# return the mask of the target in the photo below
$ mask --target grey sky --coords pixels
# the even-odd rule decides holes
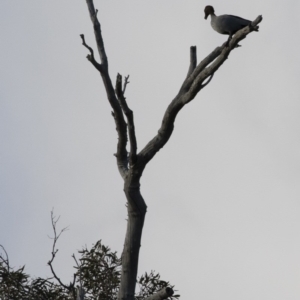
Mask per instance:
[[[176,285],[183,299],[191,298],[232,300],[243,299],[299,300],[300,294],[300,201],[299,78],[300,49],[298,16],[300,9],[299,1],[221,1],[207,2],[192,0],[136,1],[96,1],[113,81],[118,72],[131,78],[126,93],[128,103],[134,111],[139,150],[151,139],[159,128],[164,111],[179,89],[188,69],[190,45],[197,45],[198,61],[225,41],[227,37],[215,33],[204,18],[203,8],[208,4],[214,5],[216,14],[228,13],[254,20],[260,13],[264,17],[259,33],[251,33],[230,56],[207,87],[178,115],[174,133],[169,142],[146,168],[142,180],[142,193],[148,206],[142,242],[139,273],[153,269],[160,272],[163,278]],[[50,271],[46,264],[50,257],[51,242],[46,235],[51,235],[50,211],[54,206],[56,215],[61,215],[60,227],[71,226],[58,243],[59,252],[54,264],[57,272],[66,283],[71,280],[73,263],[71,255],[85,245],[90,246],[99,239],[120,253],[123,245],[126,221],[125,198],[122,191],[122,181],[115,165],[116,131],[99,74],[86,59],[87,51],[81,44],[79,34],[84,33],[88,44],[96,48],[85,1],[73,0],[57,1],[7,1],[0,1],[1,52],[0,59],[0,134],[2,143],[0,154],[1,243],[9,252],[11,264],[17,266],[25,264],[29,274],[48,277]]]

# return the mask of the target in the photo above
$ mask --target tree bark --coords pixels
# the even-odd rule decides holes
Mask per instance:
[[[93,49],[86,44],[84,35],[81,35],[83,45],[88,49],[90,53],[87,58],[99,72],[102,78],[108,100],[113,110],[112,114],[115,120],[118,137],[117,153],[115,154],[119,171],[124,181],[124,191],[127,201],[128,218],[126,235],[122,257],[122,267],[121,280],[118,299],[127,300],[134,300],[139,255],[142,233],[147,206],[140,192],[140,179],[147,164],[155,155],[167,142],[172,134],[176,117],[179,111],[188,103],[194,99],[198,92],[210,82],[214,74],[225,61],[228,57],[231,51],[238,47],[238,42],[245,38],[262,20],[261,16],[252,22],[252,26],[246,27],[235,34],[229,44],[225,43],[213,51],[197,65],[196,47],[192,46],[190,50],[190,63],[187,75],[177,95],[169,105],[164,115],[161,126],[156,136],[137,154],[137,145],[134,122],[133,113],[128,106],[124,95],[128,79],[126,76],[123,90],[122,87],[122,76],[118,74],[115,91],[108,72],[108,62],[101,31],[101,27],[97,17],[97,11],[94,7],[93,0],[86,0],[91,20],[93,24],[96,41],[101,63],[95,61]],[[146,299],[151,300],[155,300],[164,299],[170,296],[173,291],[165,289]],[[130,152],[126,151],[127,141],[127,132],[129,136]],[[125,120],[124,115],[126,116],[127,124]]]

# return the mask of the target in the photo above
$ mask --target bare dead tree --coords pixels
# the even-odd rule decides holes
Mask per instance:
[[[101,28],[93,2],[93,0],[86,0],[91,20],[93,24],[94,32],[100,59],[100,63],[96,61],[93,49],[87,45],[83,34],[81,35],[82,43],[89,51],[87,58],[100,73],[106,92],[108,100],[112,108],[112,114],[115,121],[118,138],[116,158],[118,167],[120,174],[124,181],[124,191],[127,200],[128,218],[127,228],[124,246],[122,256],[122,270],[120,287],[118,297],[119,300],[133,300],[134,298],[138,266],[139,252],[144,221],[147,208],[146,204],[140,192],[140,179],[146,166],[159,150],[164,147],[173,132],[175,119],[180,110],[188,103],[193,100],[198,93],[211,81],[215,73],[228,57],[232,50],[238,47],[238,43],[251,33],[262,20],[262,16],[258,16],[251,25],[237,32],[230,42],[218,47],[209,54],[197,65],[196,46],[190,47],[190,63],[187,75],[178,93],[168,106],[164,115],[161,126],[156,136],[138,153],[133,114],[126,101],[125,94],[126,87],[128,83],[128,77],[125,77],[125,82],[122,88],[122,76],[118,73],[114,89],[108,70],[108,61],[101,32]],[[165,299],[174,293],[171,289],[164,289],[158,293],[147,298],[147,300]],[[129,137],[129,145],[130,147],[129,154],[126,148],[128,140],[127,133]]]

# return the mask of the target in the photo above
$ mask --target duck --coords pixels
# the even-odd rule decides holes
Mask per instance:
[[[207,5],[204,10],[205,16],[204,18],[207,19],[210,14],[211,18],[211,25],[214,30],[221,34],[225,34],[230,36],[229,37],[227,43],[228,44],[234,34],[238,31],[247,26],[251,26],[251,21],[244,19],[243,18],[231,15],[224,15],[216,16],[215,13],[213,6]],[[258,31],[259,26],[254,27],[254,31]]]

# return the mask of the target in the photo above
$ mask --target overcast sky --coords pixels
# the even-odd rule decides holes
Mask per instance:
[[[179,113],[171,139],[148,165],[142,178],[141,190],[148,207],[142,240],[139,273],[155,270],[177,287],[183,299],[230,300],[300,300],[300,138],[300,84],[299,1],[260,0],[246,1],[241,0],[205,2],[201,0],[127,1],[95,1],[109,61],[110,75],[114,82],[117,72],[131,77],[126,92],[127,101],[134,113],[139,151],[156,134],[165,110],[178,91],[189,67],[189,47],[196,44],[199,61],[225,41],[227,37],[214,32],[208,20],[204,20],[204,6],[214,5],[216,14],[231,14],[254,20],[259,14],[263,15],[259,33],[254,32],[241,42],[242,47],[234,50],[208,86]],[[47,262],[51,256],[52,241],[46,235],[52,235],[50,212],[53,207],[56,215],[60,215],[59,228],[69,226],[70,230],[63,234],[58,244],[59,251],[54,264],[57,273],[65,283],[71,282],[74,262],[70,256],[85,245],[89,247],[99,239],[118,253],[122,252],[126,223],[126,210],[121,178],[116,167],[115,157],[117,136],[111,112],[99,74],[86,59],[87,49],[82,46],[79,34],[85,34],[86,42],[96,50],[92,26],[84,0],[45,1],[34,0],[18,1],[2,0],[0,4],[1,50],[0,61],[0,134],[1,138],[0,161],[1,168],[0,179],[0,243],[6,248],[13,266],[26,265],[27,272],[35,276],[51,276]]]

